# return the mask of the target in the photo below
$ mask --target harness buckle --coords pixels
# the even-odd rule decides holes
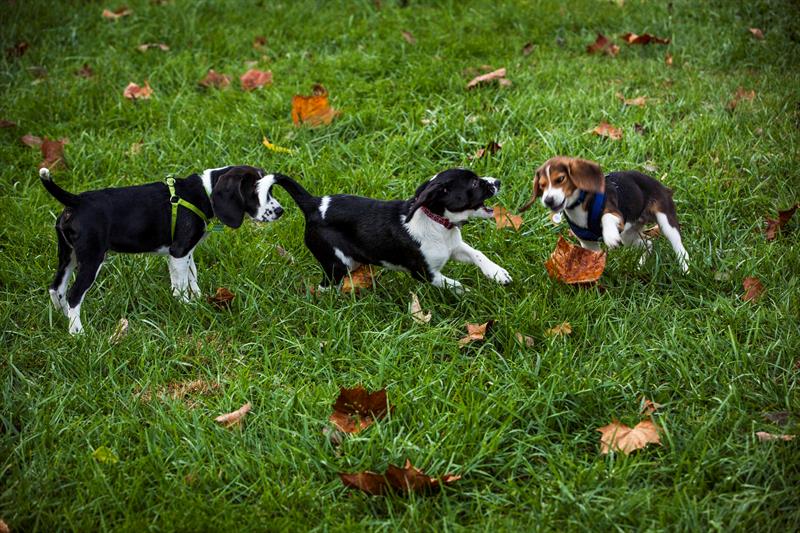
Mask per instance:
[[[180,198],[176,195],[172,195],[169,200],[171,204],[175,205],[179,204],[180,200]]]

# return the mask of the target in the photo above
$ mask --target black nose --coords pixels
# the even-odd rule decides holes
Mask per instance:
[[[553,198],[551,197],[549,197],[544,200],[545,205],[551,208],[554,206],[555,202]]]
[[[501,181],[496,179],[494,182],[494,186],[495,186],[497,191],[499,191],[501,186]]]
[[[280,217],[284,212],[284,210],[282,207],[278,206],[275,210],[275,214],[276,218]]]

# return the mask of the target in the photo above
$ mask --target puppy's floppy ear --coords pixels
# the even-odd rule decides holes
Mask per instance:
[[[420,186],[415,193],[415,197],[407,215],[406,216],[406,221],[410,221],[414,214],[419,208],[437,198],[441,193],[446,192],[443,184],[434,180],[435,181],[428,182]]]
[[[578,189],[585,190],[591,192],[604,192],[605,188],[605,178],[599,165],[595,162],[576,158],[570,160],[567,167],[570,178]]]
[[[519,209],[519,212],[523,212],[530,208],[534,204],[536,200],[542,193],[539,185],[540,177],[540,173],[543,167],[541,167],[534,173],[533,184],[533,188],[531,197],[529,201]]]
[[[213,189],[211,195],[212,208],[216,217],[224,224],[232,228],[239,228],[243,221],[245,210],[245,199],[247,194],[252,194],[255,186],[256,176],[253,172],[243,172],[238,169],[232,169],[220,177]]]

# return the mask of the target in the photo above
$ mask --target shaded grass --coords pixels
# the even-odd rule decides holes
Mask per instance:
[[[0,61],[0,115],[21,125],[0,131],[0,318],[2,322],[0,473],[0,515],[15,529],[504,529],[783,529],[798,522],[799,456],[796,443],[758,444],[757,430],[798,432],[799,254],[792,234],[766,244],[761,233],[763,216],[798,199],[798,9],[784,2],[617,3],[614,2],[415,3],[404,9],[388,1],[377,11],[371,2],[131,3],[135,15],[112,24],[100,19],[101,4],[31,2],[3,8],[3,50],[21,39],[32,43],[25,57]],[[238,295],[231,312],[216,312],[203,301],[184,306],[171,298],[163,257],[111,256],[84,306],[87,335],[72,340],[45,294],[56,261],[52,223],[59,209],[35,179],[39,155],[16,140],[26,132],[69,139],[68,168],[55,176],[69,190],[139,183],[231,163],[248,163],[296,176],[314,193],[347,192],[383,197],[408,197],[420,182],[445,167],[464,164],[504,180],[500,202],[513,208],[528,199],[532,170],[557,152],[594,158],[607,170],[648,166],[674,190],[693,271],[682,277],[664,240],[642,270],[632,249],[612,252],[601,291],[568,288],[548,281],[542,263],[564,228],[553,229],[538,206],[529,212],[521,232],[493,231],[488,223],[465,227],[465,238],[509,270],[516,282],[505,289],[482,278],[474,268],[448,264],[448,274],[473,289],[462,299],[386,271],[375,290],[360,296],[309,297],[304,288],[319,281],[319,268],[302,245],[302,218],[285,194],[277,192],[288,212],[278,223],[211,236],[196,252],[203,290],[226,285]],[[433,498],[370,498],[343,490],[335,472],[384,468],[408,458],[431,474],[461,473],[459,485]],[[338,385],[387,386],[395,414],[335,449],[321,434]],[[615,417],[633,425],[642,394],[666,405],[657,416],[665,444],[627,457],[600,457],[596,429]],[[342,116],[327,129],[295,129],[289,117],[290,95],[308,92],[313,82],[324,82]],[[238,77],[251,59],[274,72],[275,85],[252,93],[198,90],[196,83],[211,68]],[[673,38],[670,47],[626,47],[617,58],[586,56],[584,48],[598,33],[648,32]],[[223,385],[192,410],[179,400],[143,402],[140,392],[198,378]],[[514,86],[465,92],[464,69],[484,64],[507,67]],[[458,350],[463,322],[499,320],[487,344]],[[242,433],[218,429],[210,419],[249,400],[255,406]],[[146,79],[155,87],[152,101],[131,103],[120,97],[125,84]],[[768,290],[758,304],[740,302],[741,279],[758,275]],[[405,310],[411,290],[435,316],[430,326],[415,325]],[[624,128],[624,140],[612,142],[587,134],[601,119]],[[755,89],[757,97],[731,112],[725,106],[738,86]],[[472,162],[466,157],[491,139],[504,144],[497,156]],[[123,315],[133,323],[128,338],[115,347],[107,339]],[[763,411],[794,411],[788,429],[763,421]],[[90,454],[101,445],[115,450],[120,463],[100,464]],[[262,136],[297,151],[292,157],[268,152],[259,144]],[[616,94],[651,97],[645,109],[621,106]],[[545,330],[566,320],[574,327],[570,337],[547,337]],[[138,53],[136,44],[164,41],[172,50]],[[35,84],[26,67],[45,65],[50,77]],[[98,74],[88,81],[72,75],[86,61]],[[515,344],[517,330],[536,338],[532,350]],[[418,42],[414,47],[401,39],[400,30],[412,30]],[[268,37],[265,51],[251,48],[256,34]],[[766,30],[765,42],[750,38],[751,25]],[[530,57],[519,52],[527,40],[537,45]],[[277,243],[291,252],[293,264],[276,252]],[[672,69],[663,64],[665,50],[675,56]],[[127,154],[135,142],[144,142],[140,155]]]

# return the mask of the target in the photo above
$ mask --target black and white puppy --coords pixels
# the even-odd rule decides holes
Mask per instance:
[[[305,215],[305,243],[325,271],[320,288],[338,284],[348,273],[365,263],[408,272],[415,278],[461,293],[465,290],[460,283],[443,275],[440,271],[450,259],[479,266],[484,275],[502,284],[512,282],[509,273],[462,240],[460,228],[469,218],[492,218],[494,212],[483,203],[499,191],[500,181],[490,177],[481,177],[467,169],[452,169],[441,172],[420,186],[411,200],[386,201],[349,195],[313,196],[291,178],[276,175],[276,184],[284,187]]]
[[[66,191],[54,183],[47,168],[40,169],[41,180],[46,190],[65,207],[56,222],[59,265],[49,291],[54,305],[68,316],[70,334],[82,333],[80,310],[85,294],[93,283],[108,251],[127,253],[155,253],[169,256],[169,269],[173,294],[185,301],[200,294],[193,254],[195,248],[207,234],[207,223],[189,209],[182,206],[178,207],[173,239],[172,232],[172,202],[179,198],[194,205],[209,220],[215,217],[225,225],[234,228],[241,227],[245,214],[260,222],[274,221],[281,216],[283,209],[270,193],[276,177],[272,174],[265,174],[263,170],[248,166],[229,166],[208,170],[174,181],[176,197],[171,197],[167,184],[162,182],[134,186],[87,191],[77,195]],[[67,293],[67,283],[77,267],[76,279]]]

